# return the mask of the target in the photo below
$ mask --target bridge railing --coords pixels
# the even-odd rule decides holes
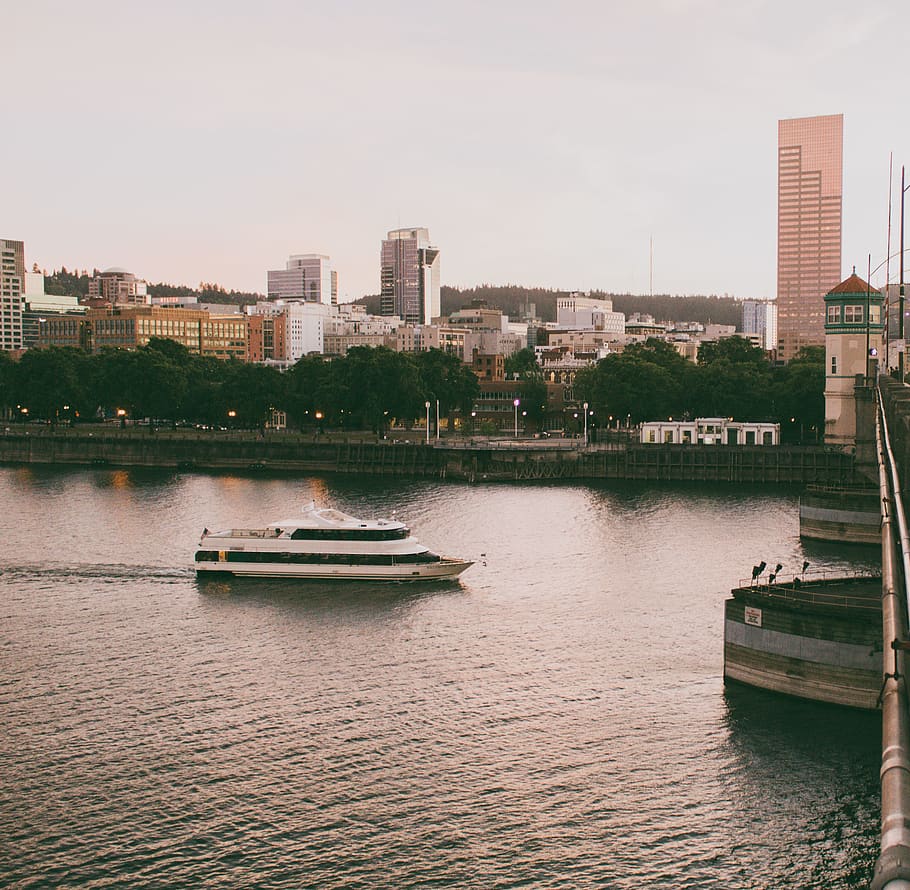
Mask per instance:
[[[910,576],[910,537],[903,505],[897,465],[894,459],[882,394],[877,390],[876,443],[882,511],[882,549],[883,683],[880,699],[882,704],[881,827],[881,852],[876,864],[872,886],[873,890],[910,890],[910,714],[906,673],[906,653],[910,646],[907,630],[908,598],[907,580]]]

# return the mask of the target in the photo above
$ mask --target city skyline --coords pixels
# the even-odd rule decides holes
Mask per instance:
[[[0,146],[4,183],[0,236],[26,242],[28,267],[128,268],[143,279],[190,285],[203,280],[264,294],[276,258],[302,253],[329,254],[339,275],[341,302],[381,290],[377,248],[389,229],[426,225],[446,254],[441,283],[465,287],[486,283],[639,293],[653,292],[723,294],[759,299],[776,295],[776,121],[797,117],[844,114],[843,269],[885,258],[889,153],[894,155],[895,179],[910,158],[910,124],[894,113],[885,64],[856,65],[858,58],[882,59],[901,22],[892,3],[871,3],[859,18],[848,4],[754,2],[731,8],[718,2],[666,0],[644,10],[579,2],[545,11],[510,4],[445,6],[419,17],[402,4],[312,10],[274,1],[249,12],[239,5],[202,3],[187,9],[165,2],[151,10],[93,1],[75,8],[39,2],[9,9],[0,70],[15,87],[5,107],[13,125]],[[309,38],[302,50],[295,36],[305,26]]]

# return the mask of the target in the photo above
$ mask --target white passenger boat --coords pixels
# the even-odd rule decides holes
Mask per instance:
[[[401,581],[454,579],[472,565],[471,561],[439,556],[420,544],[403,523],[388,519],[363,520],[334,509],[310,505],[297,518],[273,523],[259,529],[234,529],[212,532],[204,530],[195,555],[196,574],[212,573],[262,577]]]

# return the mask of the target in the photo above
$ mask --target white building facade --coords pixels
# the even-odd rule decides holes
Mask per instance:
[[[760,335],[760,348],[766,351],[776,350],[778,341],[777,326],[777,306],[774,300],[744,300],[742,306],[742,333],[746,335]]]
[[[697,418],[693,421],[659,421],[642,423],[640,431],[640,441],[645,444],[724,445],[739,446],[748,445],[769,446],[778,445],[780,441],[780,425],[775,423],[733,421],[728,418]]]
[[[592,298],[573,292],[570,296],[557,298],[557,314],[556,323],[559,328],[567,329],[594,330],[620,335],[625,334],[625,317],[622,313],[613,311],[612,301]]]

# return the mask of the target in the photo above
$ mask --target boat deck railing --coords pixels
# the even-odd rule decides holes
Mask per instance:
[[[229,533],[230,537],[239,538],[254,538],[258,539],[277,538],[281,534],[280,530],[268,528],[270,529],[231,529]]]

